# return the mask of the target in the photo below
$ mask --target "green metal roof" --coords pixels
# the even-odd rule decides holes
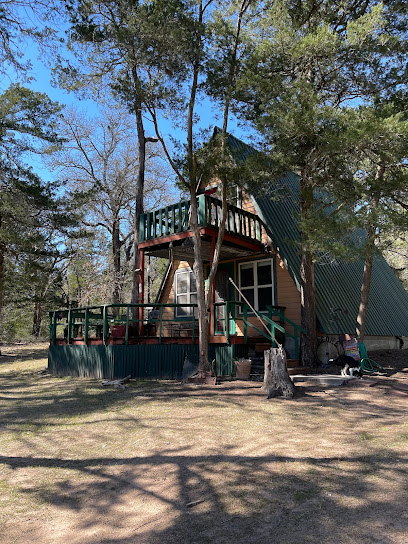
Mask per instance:
[[[315,270],[316,300],[316,315],[321,329],[328,334],[354,333],[359,304],[364,263],[362,259],[350,262],[345,262],[339,258],[332,261],[316,263]],[[289,171],[284,177],[273,181],[267,189],[259,196],[253,196],[252,199],[258,214],[263,221],[267,232],[298,288],[299,284],[300,258],[298,243],[300,239],[297,216],[299,212],[299,176]],[[374,258],[365,334],[379,336],[408,336],[408,293],[382,255]],[[255,151],[252,147],[229,135],[228,142],[233,157],[237,160],[244,160]]]

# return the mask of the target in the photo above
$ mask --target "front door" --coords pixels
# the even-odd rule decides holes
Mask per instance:
[[[233,263],[229,263],[227,264],[220,264],[217,270],[215,281],[215,302],[216,304],[214,314],[215,318],[214,323],[214,334],[226,334],[227,319],[226,318],[226,307],[225,302],[234,300],[234,289],[228,278],[233,277]],[[230,334],[235,333],[235,324],[234,320],[230,320]],[[231,318],[231,307],[229,313]]]

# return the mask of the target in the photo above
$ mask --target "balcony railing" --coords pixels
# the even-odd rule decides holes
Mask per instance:
[[[190,230],[189,218],[190,200],[186,200],[153,211],[142,214],[140,218],[140,242],[142,242],[165,237],[188,231]],[[235,206],[228,204],[227,209],[226,232],[235,234],[253,240],[261,242],[261,222],[258,216]],[[221,220],[222,204],[220,200],[207,195],[199,195],[197,199],[198,209],[198,218],[199,226],[203,227],[210,226],[218,228]]]

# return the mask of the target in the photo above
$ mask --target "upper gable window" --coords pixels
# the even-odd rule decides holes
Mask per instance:
[[[227,203],[234,206],[241,208],[242,206],[242,189],[234,184],[229,184],[227,188]],[[221,190],[221,186],[219,185],[213,187],[209,187],[205,190],[205,194],[212,196],[220,200],[222,199]]]

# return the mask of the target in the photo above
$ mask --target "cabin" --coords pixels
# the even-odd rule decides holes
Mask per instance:
[[[141,215],[140,223],[141,292],[139,304],[110,304],[92,307],[57,310],[50,313],[49,370],[53,373],[104,378],[131,376],[141,378],[181,378],[185,359],[194,364],[198,359],[198,331],[195,276],[192,270],[193,254],[192,234],[188,219],[190,202],[186,200]],[[297,174],[289,172],[282,179],[276,180],[258,195],[252,195],[233,186],[229,195],[226,229],[209,312],[210,336],[209,354],[216,376],[232,376],[235,368],[234,361],[241,358],[251,358],[252,374],[263,375],[263,351],[280,341],[287,352],[289,373],[304,372],[308,369],[299,368],[300,302],[299,278],[300,258],[296,241],[300,239],[296,218],[299,205],[299,183]],[[340,335],[354,333],[359,302],[363,267],[363,261],[325,260],[323,255],[315,270],[317,327],[320,344],[318,355],[322,363],[337,353]],[[408,293],[383,257],[379,255],[374,260],[365,342],[368,348],[398,348],[404,343],[408,347]],[[217,182],[200,188],[198,199],[200,233],[203,247],[203,259],[207,273],[212,262],[221,211],[221,202],[217,197]],[[145,302],[145,259],[148,255],[168,259],[168,265],[155,303]],[[228,144],[233,160],[242,161],[254,152],[253,148],[230,135]]]

